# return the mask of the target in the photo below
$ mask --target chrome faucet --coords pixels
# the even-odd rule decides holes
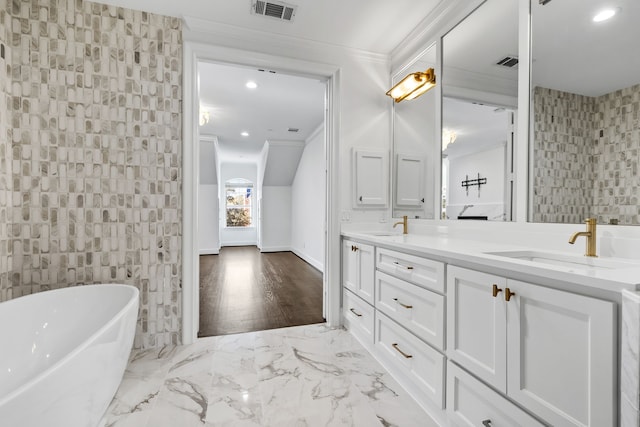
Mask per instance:
[[[393,224],[393,228],[394,228],[398,225],[403,225],[403,234],[408,234],[408,217],[406,214],[404,217],[403,215],[403,220],[395,223]]]
[[[586,236],[586,249],[585,256],[592,257],[597,257],[596,250],[596,226],[597,222],[596,218],[587,218],[585,221],[588,230],[581,232],[576,232],[571,235],[569,239],[569,244],[574,244],[577,238],[581,236]]]

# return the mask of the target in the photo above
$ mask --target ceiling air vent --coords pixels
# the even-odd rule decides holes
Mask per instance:
[[[299,130],[298,128],[288,128],[288,132],[296,133],[300,131]]]
[[[517,56],[507,56],[497,62],[496,65],[503,66],[508,68],[512,68],[516,66],[518,64],[518,60]]]
[[[252,0],[252,5],[251,10],[252,14],[267,16],[281,20],[291,22],[295,15],[297,6],[282,2],[274,1],[270,1]]]

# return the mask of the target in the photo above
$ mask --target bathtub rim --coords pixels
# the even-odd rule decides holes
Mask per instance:
[[[106,330],[113,326],[116,322],[122,318],[127,311],[131,309],[133,305],[137,305],[136,314],[136,325],[137,321],[139,308],[139,297],[140,291],[136,286],[118,283],[105,283],[103,284],[92,284],[72,286],[45,291],[22,296],[5,302],[10,304],[23,298],[40,295],[49,292],[57,292],[78,291],[79,288],[89,288],[105,287],[126,288],[133,291],[132,296],[122,308],[107,322],[99,328],[85,340],[58,361],[5,396],[0,398],[0,408],[27,390],[36,383],[49,376],[61,366],[65,364],[71,359],[87,348]]]

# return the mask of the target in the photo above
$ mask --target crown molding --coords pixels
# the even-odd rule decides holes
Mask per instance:
[[[302,57],[297,53],[312,51],[328,54],[340,53],[369,62],[388,63],[390,55],[383,53],[373,52],[341,45],[327,43],[257,30],[240,27],[232,25],[189,16],[183,16],[183,39],[189,41],[235,47],[250,51],[263,52],[297,58]]]
[[[416,56],[416,52],[421,51],[441,37],[481,4],[486,0],[443,0],[393,49],[390,54],[390,60],[393,70],[399,69],[407,62],[412,60]]]
[[[304,147],[304,141],[298,140],[267,140],[267,144],[268,143],[270,147],[295,147],[300,148]]]

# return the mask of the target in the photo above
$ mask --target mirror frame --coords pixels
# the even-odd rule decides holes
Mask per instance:
[[[516,119],[518,125],[515,137],[514,156],[514,167],[513,222],[524,223],[528,222],[529,192],[529,177],[532,172],[529,167],[530,133],[532,124],[530,118],[531,98],[531,0],[512,0],[518,2],[518,54],[519,58],[518,77],[518,95]],[[389,88],[396,77],[414,64],[422,54],[435,44],[436,48],[436,78],[442,75],[442,55],[443,37],[485,2],[485,0],[476,0],[471,3],[464,0],[456,0],[448,4],[448,9],[444,11],[423,31],[413,30],[421,36],[418,41],[408,42],[411,36],[404,41],[410,45],[405,49],[395,49],[406,55],[395,67],[392,59]],[[395,195],[394,191],[395,179],[395,169],[393,162],[396,152],[396,144],[394,140],[395,107],[392,103],[391,115],[390,140],[391,144],[389,189],[391,197],[391,217],[393,218]],[[441,157],[442,111],[442,84],[436,84],[436,109],[435,140],[440,141],[439,148]],[[434,208],[439,207],[442,199],[442,166],[441,162],[435,162],[436,167],[434,171]],[[435,211],[433,221],[450,224],[452,220],[443,220]]]

